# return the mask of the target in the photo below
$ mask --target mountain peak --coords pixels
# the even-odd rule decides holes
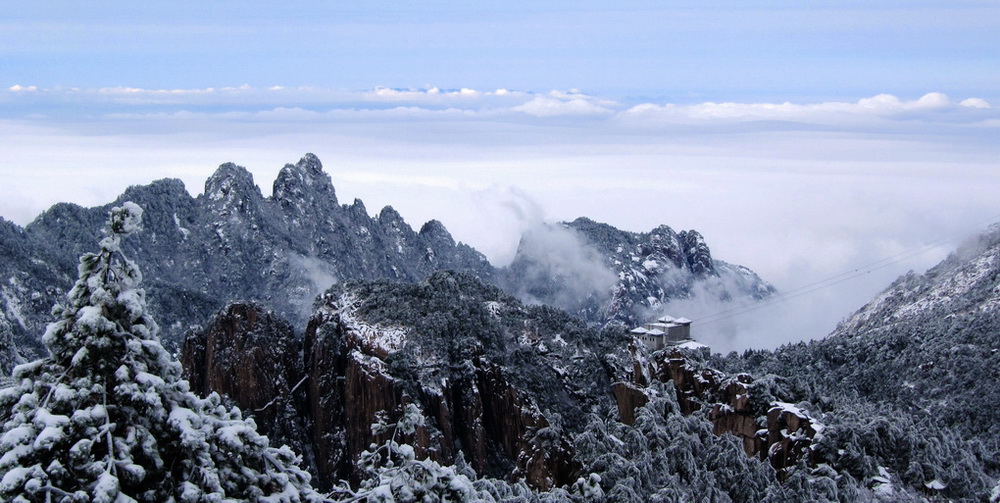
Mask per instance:
[[[338,205],[333,185],[330,176],[323,171],[321,162],[315,154],[307,153],[295,164],[286,164],[280,171],[273,185],[273,199],[278,202],[284,208],[295,206],[300,206],[304,203],[326,207],[334,207]]]
[[[435,219],[429,221],[424,224],[419,231],[419,235],[434,241],[442,242],[446,245],[450,247],[455,245],[454,239],[441,222]]]
[[[205,183],[205,196],[211,201],[230,200],[238,196],[262,198],[260,191],[254,182],[253,175],[246,168],[230,162],[222,164]]]

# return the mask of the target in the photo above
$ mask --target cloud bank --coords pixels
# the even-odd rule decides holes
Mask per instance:
[[[0,93],[0,101],[15,107],[4,114],[8,120],[18,118],[20,107],[43,107],[56,104],[68,106],[67,111],[91,110],[99,114],[121,107],[129,107],[136,116],[165,107],[176,113],[182,111],[220,116],[226,116],[238,111],[258,113],[280,109],[300,109],[318,113],[405,109],[416,111],[460,111],[475,117],[519,113],[540,117],[594,115],[635,122],[640,121],[664,122],[776,120],[826,124],[853,119],[901,117],[931,120],[942,117],[933,114],[968,112],[967,120],[974,122],[998,118],[992,104],[983,98],[971,97],[955,100],[942,93],[930,92],[914,99],[903,99],[891,94],[880,94],[851,102],[835,101],[816,103],[745,103],[735,102],[659,103],[649,102],[633,103],[588,95],[575,90],[540,93],[502,89],[483,91],[469,88],[445,89],[434,87],[415,89],[381,87],[355,91],[302,86],[293,87],[275,86],[260,88],[247,85],[213,88],[150,89],[130,87],[81,88],[75,87],[44,87],[15,84]]]

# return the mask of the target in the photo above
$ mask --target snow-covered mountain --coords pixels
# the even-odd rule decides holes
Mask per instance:
[[[849,337],[863,332],[871,335],[892,330],[899,325],[937,324],[936,319],[950,319],[988,315],[1000,311],[1000,225],[994,225],[986,232],[970,239],[942,262],[923,274],[910,273],[898,279],[884,291],[839,326],[833,335]]]
[[[570,310],[598,323],[644,315],[641,308],[658,306],[672,298],[686,298],[702,287],[720,297],[747,295],[757,298],[770,293],[770,287],[748,270],[713,260],[702,238],[692,230],[678,235],[665,226],[649,234],[632,234],[581,218],[568,226],[581,239],[538,241],[526,235],[519,258],[510,268],[497,270],[479,251],[455,241],[439,220],[428,221],[416,232],[388,205],[372,218],[360,200],[340,205],[330,178],[317,157],[309,153],[296,163],[283,166],[272,186],[272,195],[265,198],[249,171],[232,163],[222,164],[206,182],[203,194],[192,198],[180,180],[165,179],[129,188],[113,203],[91,209],[60,202],[22,228],[0,219],[0,244],[6,252],[0,258],[0,369],[8,370],[21,352],[27,357],[40,352],[39,337],[49,319],[49,309],[75,280],[77,257],[89,249],[112,206],[131,200],[145,209],[144,227],[124,246],[143,269],[151,313],[166,322],[161,335],[168,347],[175,345],[187,329],[205,323],[211,315],[233,301],[257,301],[300,328],[310,314],[313,299],[332,284],[353,279],[419,281],[439,269],[466,272],[490,284],[500,284],[524,298],[562,307],[585,306]],[[543,268],[525,266],[539,261],[538,257],[547,257]],[[599,252],[597,262],[578,259]]]
[[[1000,226],[975,239],[926,274],[904,276],[823,340],[725,356],[680,347],[651,352],[616,322],[599,327],[556,308],[524,303],[488,282],[517,280],[516,271],[549,254],[538,274],[520,279],[558,304],[560,292],[588,293],[614,287],[646,299],[633,316],[655,306],[655,300],[711,292],[712,281],[740,287],[715,293],[765,296],[772,290],[751,272],[713,260],[700,234],[661,227],[648,234],[631,234],[581,218],[548,236],[526,236],[519,261],[500,273],[477,254],[454,243],[438,224],[413,232],[389,209],[373,219],[353,205],[340,207],[319,164],[309,156],[282,171],[272,197],[264,199],[244,169],[226,164],[207,182],[205,195],[193,199],[173,180],[129,189],[125,196],[151,207],[145,227],[121,246],[147,269],[144,287],[162,325],[176,331],[237,291],[257,302],[228,304],[202,329],[187,331],[181,356],[193,392],[223,392],[277,442],[294,445],[321,487],[335,492],[349,482],[406,500],[412,488],[460,489],[485,501],[835,501],[1000,500],[1000,411],[1000,375]],[[13,259],[1,263],[4,309],[0,332],[7,365],[20,358],[12,341],[44,316],[39,308],[70,275],[66,255],[88,250],[88,225],[100,226],[102,210],[59,204],[25,229],[0,222],[0,239]],[[10,426],[35,416],[44,438],[45,416],[32,412],[33,403],[4,392],[24,413],[0,415]],[[339,279],[308,308],[298,299],[332,278]],[[22,463],[2,487],[14,490],[29,470]],[[24,439],[13,425],[0,445],[8,450]],[[429,272],[439,263],[466,265],[466,272]],[[614,305],[595,295],[588,316]],[[572,277],[596,264],[593,278]],[[114,323],[102,325],[108,338],[117,335]],[[351,267],[360,280],[342,280]],[[90,353],[74,351],[70,364]],[[372,457],[384,449],[391,458]]]
[[[361,200],[348,205],[339,204],[329,177],[316,157],[309,153],[297,163],[285,165],[274,182],[272,197],[264,197],[247,169],[225,163],[206,181],[203,195],[191,197],[180,180],[166,178],[144,186],[133,186],[109,205],[92,208],[63,203],[53,206],[24,228],[0,220],[0,242],[7,251],[0,260],[0,303],[0,337],[9,337],[29,353],[38,348],[37,339],[44,330],[50,308],[76,278],[76,258],[90,247],[94,236],[99,236],[109,208],[128,199],[145,208],[144,228],[125,246],[143,269],[153,314],[170,322],[163,327],[163,340],[174,344],[189,327],[203,323],[216,311],[235,300],[259,301],[289,320],[303,322],[309,315],[314,297],[338,280],[388,278],[415,282],[440,269],[464,270],[488,281],[495,271],[482,254],[456,241],[438,221],[429,221],[415,232],[392,207],[383,208],[376,217],[370,217]]]
[[[818,455],[834,466],[842,466],[854,477],[894,497],[903,499],[902,488],[957,500],[985,500],[1000,473],[1000,448],[995,440],[1000,437],[1000,327],[1000,226],[995,226],[973,238],[925,274],[907,273],[821,340],[785,346],[775,351],[749,351],[740,357],[720,359],[715,363],[722,368],[751,372],[756,375],[780,374],[786,400],[803,402],[815,413],[829,418],[826,439],[816,447]]]
[[[595,322],[619,321],[635,325],[662,313],[672,301],[704,296],[709,301],[727,301],[735,299],[763,299],[773,294],[776,290],[747,267],[734,265],[714,259],[703,236],[695,230],[676,232],[664,224],[647,233],[628,232],[582,217],[571,222],[539,229],[525,234],[512,264],[503,272],[501,284],[527,302],[539,302],[560,307]]]

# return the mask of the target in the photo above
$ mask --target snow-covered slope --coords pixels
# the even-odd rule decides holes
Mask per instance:
[[[970,240],[942,262],[923,274],[909,273],[899,279],[822,340],[785,346],[775,351],[749,351],[741,356],[718,360],[719,365],[759,375],[780,374],[787,395],[828,413],[827,440],[816,446],[821,456],[834,466],[844,466],[855,478],[867,480],[875,490],[893,493],[888,499],[903,497],[894,491],[903,487],[954,500],[985,500],[998,475],[1000,453],[995,439],[1000,438],[1000,302],[1000,226],[994,226],[985,233]]]
[[[921,275],[911,272],[895,281],[892,285],[838,327],[834,334],[850,335],[864,332],[871,333],[888,330],[896,325],[959,316],[987,315],[1000,310],[1000,225],[994,225],[985,233],[969,240],[945,260]]]

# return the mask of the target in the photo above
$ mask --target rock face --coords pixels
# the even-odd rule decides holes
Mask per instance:
[[[289,324],[261,306],[237,302],[225,308],[202,330],[188,333],[183,344],[180,359],[192,391],[204,396],[214,391],[228,396],[247,413],[253,414],[259,427],[274,439],[290,444],[300,452],[309,452],[302,441],[305,437],[305,375],[299,353],[299,345]]]
[[[192,386],[202,392],[221,391],[258,417],[259,426],[277,441],[304,448],[322,487],[341,479],[357,481],[356,460],[371,444],[385,441],[370,429],[382,414],[396,420],[405,405],[412,404],[424,413],[427,425],[401,440],[414,446],[417,455],[452,465],[460,455],[478,474],[501,478],[523,479],[532,486],[544,490],[574,482],[580,473],[568,435],[593,405],[612,405],[607,391],[614,379],[607,369],[620,367],[627,354],[614,348],[626,341],[600,336],[565,314],[543,307],[529,307],[468,275],[438,272],[422,283],[352,283],[329,290],[319,301],[301,343],[294,339],[288,326],[260,307],[239,304],[228,307],[203,331],[186,336],[182,355]]]
[[[4,250],[0,258],[0,339],[0,374],[8,376],[13,366],[43,351],[40,339],[46,324],[52,320],[50,312],[55,300],[63,295],[76,278],[76,260],[58,254],[59,250],[49,246],[40,248],[27,231],[0,218],[0,250]],[[76,215],[66,215],[67,220],[73,220]],[[49,211],[58,211],[58,206]],[[98,229],[102,223],[97,222]]]
[[[799,461],[810,462],[812,441],[823,428],[821,424],[794,405],[777,401],[767,413],[767,458],[778,473],[780,478],[786,475],[789,468],[796,466]]]
[[[501,283],[508,291],[515,292],[523,299],[545,303],[565,309],[591,321],[602,322],[613,320],[634,324],[641,322],[673,300],[688,299],[700,295],[723,301],[739,298],[763,299],[773,294],[776,290],[747,268],[715,260],[701,234],[693,230],[678,232],[664,225],[645,233],[627,232],[583,217],[572,222],[526,234],[511,265],[504,271]]]

